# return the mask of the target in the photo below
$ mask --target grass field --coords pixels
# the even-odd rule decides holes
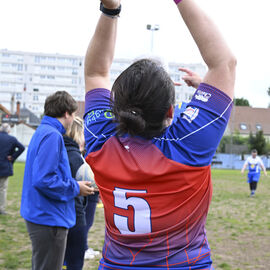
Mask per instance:
[[[212,174],[214,189],[212,202],[208,217],[207,226],[208,239],[212,250],[212,257],[214,264],[215,270],[263,270],[270,270],[270,177],[266,177],[262,176],[258,188],[257,193],[255,198],[248,198],[249,192],[245,177],[241,175],[239,171],[227,170],[213,170]],[[9,178],[7,216],[0,216],[0,269],[13,269],[20,270],[31,269],[31,248],[30,241],[27,234],[24,222],[19,213],[22,183],[24,167],[24,163],[15,163],[15,175]],[[98,208],[96,213],[94,225],[89,235],[89,245],[95,249],[101,251],[103,243],[104,231],[103,208]],[[99,257],[94,260],[85,261],[84,270],[95,270],[98,266]]]

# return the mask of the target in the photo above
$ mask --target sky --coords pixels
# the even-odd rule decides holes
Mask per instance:
[[[48,0],[44,1],[38,0],[10,0],[1,2],[0,29],[0,49],[34,52],[55,53],[84,56],[98,19],[100,15],[99,6],[99,0]],[[233,52],[238,60],[235,93],[236,98],[247,98],[253,107],[268,107],[270,98],[267,94],[267,90],[270,85],[270,36],[269,32],[270,22],[269,9],[270,11],[270,0],[195,0],[216,23]],[[204,63],[197,48],[181,18],[173,0],[122,0],[122,11],[119,20],[118,34],[115,57],[133,59],[151,53],[151,32],[146,29],[146,24],[159,24],[160,30],[154,33],[154,39],[153,53],[168,62],[193,63]]]

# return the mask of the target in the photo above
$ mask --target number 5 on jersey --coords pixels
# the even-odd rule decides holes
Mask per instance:
[[[147,201],[143,198],[134,196],[127,198],[127,193],[147,193],[147,190],[132,190],[126,189],[116,188],[113,192],[114,197],[115,207],[123,209],[128,210],[128,206],[133,207],[134,211],[133,223],[134,225],[134,231],[130,231],[128,224],[128,217],[116,214],[114,214],[114,222],[116,227],[117,227],[121,234],[142,234],[151,232],[151,210],[149,205]]]

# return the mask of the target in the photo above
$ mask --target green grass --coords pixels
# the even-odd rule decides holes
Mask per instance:
[[[258,186],[257,194],[255,198],[249,198],[249,191],[245,176],[241,175],[239,171],[227,170],[212,170],[213,186],[213,197],[206,226],[208,238],[212,252],[212,257],[214,264],[215,270],[253,270],[270,269],[270,178],[262,176]],[[7,216],[0,216],[0,269],[8,269],[25,270],[31,269],[31,246],[24,222],[19,213],[24,166],[24,163],[16,163],[14,167],[15,175],[9,178]],[[90,246],[97,250],[102,251],[104,235],[104,227],[103,208],[98,208],[96,213],[94,225],[91,229],[88,240]],[[85,261],[84,270],[93,270],[97,269],[100,256],[93,260]]]

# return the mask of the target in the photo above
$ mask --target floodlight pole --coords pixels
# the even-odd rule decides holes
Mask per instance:
[[[155,25],[147,24],[146,29],[150,31],[151,31],[151,52],[153,52],[154,42],[154,32],[159,30],[160,28],[160,26],[156,24]]]

